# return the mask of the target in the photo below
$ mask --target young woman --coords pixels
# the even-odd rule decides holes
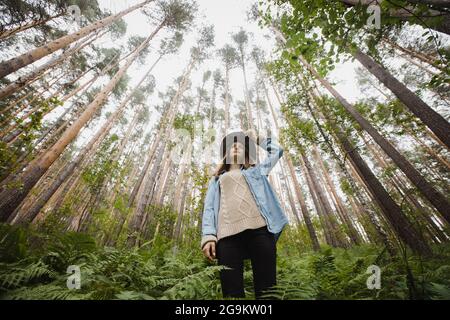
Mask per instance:
[[[254,131],[229,133],[223,140],[221,146],[221,152],[222,162],[209,184],[206,196],[202,222],[202,234],[201,247],[205,256],[212,261],[217,256],[218,264],[232,268],[221,271],[220,275],[223,297],[245,298],[243,275],[244,259],[250,258],[252,267],[255,296],[258,300],[265,291],[276,284],[276,242],[288,220],[282,210],[279,202],[268,180],[267,176],[283,154],[283,150],[270,138],[257,137]],[[254,142],[268,152],[266,159],[260,163],[255,165],[256,146]]]

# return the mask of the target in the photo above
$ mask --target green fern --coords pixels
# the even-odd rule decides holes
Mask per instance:
[[[144,293],[132,291],[124,291],[114,296],[118,299],[123,300],[154,300],[155,298],[148,295]]]
[[[445,300],[450,300],[450,287],[440,284],[431,282],[429,285],[429,290],[431,293],[431,297],[432,299]]]
[[[57,275],[54,271],[50,270],[47,265],[40,261],[22,267],[19,265],[24,263],[23,262],[17,263],[9,266],[4,264],[1,267],[2,270],[0,274],[0,285],[2,289],[6,289],[17,288],[21,286],[25,285],[29,283],[33,280],[43,280],[44,278],[51,279],[55,278]]]
[[[0,263],[0,299],[122,299],[126,300],[167,299],[222,299],[219,273],[224,267],[208,262],[197,247],[184,244],[174,247],[172,241],[163,237],[159,238],[138,249],[98,247],[92,237],[78,233],[52,234],[52,236],[25,229],[0,226],[0,252],[7,253]],[[304,252],[295,250],[282,238],[277,261],[277,285],[267,291],[263,297],[282,300],[349,299],[410,299],[410,278],[407,282],[406,263],[411,273],[417,292],[425,299],[450,299],[450,245],[442,244],[434,248],[435,254],[425,259],[410,254],[406,257],[389,256],[384,248],[372,245],[356,246],[350,249],[324,247],[317,252]],[[368,265],[377,264],[382,270],[381,290],[369,290],[366,285]],[[81,271],[81,289],[69,290],[66,285],[68,275],[66,271],[69,265],[78,265]],[[244,266],[244,284],[247,299],[253,299],[253,277],[250,261],[246,260]]]
[[[74,300],[89,299],[92,294],[82,294],[75,291],[77,290],[70,290],[66,287],[53,284],[49,284],[45,285],[38,285],[40,286],[22,288],[8,292],[3,299],[20,300],[37,300],[35,299],[44,300]]]
[[[214,282],[214,278],[220,270],[225,268],[222,266],[212,266],[207,268],[197,273],[188,275],[181,279],[180,279],[178,283],[169,289],[165,291],[163,299],[199,299],[207,297],[210,285]]]

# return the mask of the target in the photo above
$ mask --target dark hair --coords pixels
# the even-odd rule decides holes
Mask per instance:
[[[230,170],[230,165],[229,163],[225,163],[225,158],[224,157],[213,175],[217,178],[222,174]],[[255,166],[255,164],[250,164],[248,157],[246,155],[244,164],[241,164],[241,168],[247,169],[251,167]]]

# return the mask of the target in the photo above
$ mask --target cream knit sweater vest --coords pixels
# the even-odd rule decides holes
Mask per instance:
[[[266,221],[260,212],[254,198],[244,177],[242,174],[241,170],[231,170],[221,175],[219,180],[221,196],[220,197],[220,206],[217,230],[217,240],[229,236],[236,234],[247,229],[254,229],[262,227],[266,225]]]

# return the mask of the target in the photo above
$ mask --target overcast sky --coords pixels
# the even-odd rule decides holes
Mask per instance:
[[[190,33],[185,35],[185,41],[178,54],[167,57],[157,65],[153,73],[156,78],[156,90],[163,91],[167,86],[172,84],[174,79],[180,76],[189,58],[189,50],[195,44],[196,32],[202,25],[214,25],[216,50],[228,43],[233,44],[230,34],[237,31],[242,27],[251,34],[249,52],[253,46],[257,46],[270,54],[274,45],[274,39],[269,31],[261,29],[256,23],[247,21],[246,13],[255,0],[197,0],[199,7],[198,17],[196,23],[196,27]],[[337,84],[336,88],[347,98],[351,101],[355,101],[360,94],[355,82],[354,63],[339,64],[329,78]],[[132,35],[147,36],[151,31],[151,26],[146,17],[141,12],[137,11],[128,15],[124,19],[128,26],[127,36]],[[219,58],[214,53],[209,60],[202,63],[192,75],[193,88],[199,86],[204,71],[219,68],[224,71]],[[233,69],[230,80],[231,92],[235,101],[243,99],[243,77],[240,69]],[[114,14],[142,0],[136,0],[115,1],[111,0],[99,0],[101,7],[110,9]],[[248,72],[248,78],[251,86],[255,77],[255,70],[251,62],[249,63]],[[134,69],[129,73],[134,79],[132,80],[138,81],[139,75],[145,72],[141,66],[138,71]],[[152,47],[156,49],[166,33],[162,32],[152,43]],[[149,65],[156,57],[151,54],[148,59]]]
[[[191,75],[192,87],[184,94],[196,97],[197,92],[196,88],[200,86],[204,71],[219,69],[224,73],[224,67],[215,51],[227,44],[233,44],[231,34],[240,30],[241,27],[251,34],[248,49],[248,54],[255,45],[270,55],[274,47],[275,39],[269,30],[262,29],[254,22],[249,22],[247,18],[247,12],[255,0],[197,0],[199,9],[195,24],[191,31],[184,36],[185,41],[177,54],[165,57],[152,71],[156,81],[155,92],[146,102],[151,114],[151,120],[145,131],[150,133],[159,118],[159,114],[153,108],[160,103],[157,92],[165,92],[169,86],[174,84],[174,80],[181,75],[189,60],[190,48],[196,44],[197,32],[202,26],[213,25],[215,32],[215,48],[211,49],[212,54],[210,58],[202,63]],[[127,40],[130,36],[137,35],[147,37],[155,28],[146,16],[137,10],[124,17],[127,27],[127,34],[122,38],[112,42],[107,36],[95,43],[99,46],[114,47],[125,45]],[[350,62],[337,65],[335,71],[327,77],[336,84],[335,88],[348,99],[353,102],[362,95],[356,85],[354,68],[356,64]],[[228,131],[240,130],[239,122],[236,118],[237,110],[235,102],[244,99],[244,83],[241,68],[235,68],[230,75],[230,88],[233,99],[230,112],[231,126]],[[129,88],[139,81],[158,56],[157,52],[161,40],[169,35],[168,31],[162,30],[152,41],[150,45],[151,52],[147,58],[145,65],[133,64],[128,71],[130,78]],[[143,0],[98,0],[101,9],[110,11],[115,14]],[[88,142],[105,120],[104,115],[99,121],[81,131],[76,141],[76,145],[80,147]],[[250,87],[254,84],[256,72],[253,63],[249,62],[247,66],[247,77]],[[107,104],[102,109],[102,114],[113,112],[119,103],[110,98]],[[275,109],[279,109],[279,105],[273,92],[269,92],[270,96]],[[62,113],[64,109],[60,109],[48,116],[49,120],[58,116]],[[212,146],[214,155],[210,161],[217,163],[218,151]],[[224,107],[218,98],[215,106],[220,109]],[[104,79],[96,85],[101,86],[105,85],[108,79]],[[132,119],[132,111],[128,110],[127,119]],[[211,92],[211,81],[206,89]],[[150,4],[146,7],[151,10],[154,5]],[[271,129],[275,134],[275,128],[272,123]],[[112,132],[120,129],[116,125]],[[65,104],[64,108],[69,108],[70,104]],[[282,127],[284,123],[278,119]],[[273,118],[267,115],[271,122]],[[220,128],[215,129],[220,133]]]
[[[153,106],[160,104],[157,93],[166,91],[168,86],[173,85],[175,79],[181,75],[189,60],[190,48],[196,44],[197,32],[202,26],[213,25],[215,32],[215,48],[211,49],[212,54],[210,58],[199,66],[191,75],[192,88],[184,94],[190,94],[195,98],[197,93],[196,88],[200,86],[203,73],[208,70],[220,69],[224,74],[224,67],[215,51],[227,44],[233,44],[231,34],[238,31],[241,27],[251,33],[248,54],[255,45],[270,55],[274,47],[275,39],[269,30],[260,28],[255,22],[249,22],[247,18],[247,12],[255,0],[197,0],[199,9],[195,23],[191,31],[184,36],[185,40],[178,54],[165,57],[152,71],[156,81],[155,93],[148,100],[147,104],[152,115],[150,123],[147,127],[147,132],[151,131],[159,117]],[[361,94],[356,85],[354,68],[357,67],[355,63],[349,62],[337,65],[335,70],[327,78],[336,84],[335,88],[346,98],[353,103]],[[123,17],[128,27],[126,36],[113,42],[107,37],[95,43],[101,46],[110,47],[116,47],[121,44],[125,44],[127,39],[131,36],[136,35],[147,37],[155,27],[144,14],[138,10]],[[233,69],[230,75],[230,86],[233,102],[230,112],[231,126],[230,131],[239,130],[239,123],[236,119],[237,109],[234,103],[239,100],[244,100],[244,83],[241,68]],[[152,41],[150,47],[151,51],[144,66],[134,63],[128,71],[130,78],[130,88],[139,81],[158,56],[157,51],[161,40],[168,35],[168,31],[163,30]],[[142,2],[142,0],[98,0],[101,9],[108,10],[115,14],[135,4]],[[80,146],[88,141],[104,120],[104,116],[100,122],[82,130],[76,144]],[[255,68],[250,61],[247,67],[247,78],[251,88],[255,79]],[[102,113],[111,112],[117,107],[117,102],[111,99],[108,104],[102,108]],[[272,91],[270,95],[275,108],[280,108]],[[223,107],[218,98],[216,105],[219,109]],[[211,93],[211,81],[206,88]],[[146,6],[150,11],[154,4],[150,4]],[[132,116],[130,112],[127,117],[130,120]],[[275,133],[275,127],[270,128]],[[113,131],[118,130],[117,126]]]

